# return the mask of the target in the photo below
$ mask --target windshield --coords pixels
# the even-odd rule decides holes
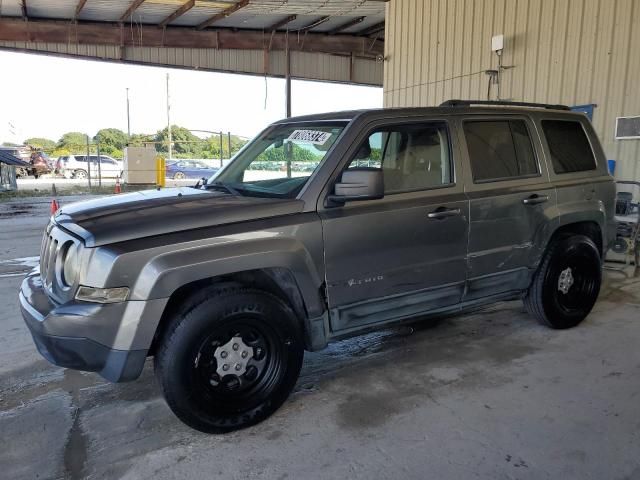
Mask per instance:
[[[264,131],[237,154],[229,165],[208,180],[206,187],[220,185],[230,187],[239,194],[249,196],[292,198],[298,194],[311,175],[324,159],[328,151],[346,126],[346,122],[334,122],[307,123],[274,125]]]

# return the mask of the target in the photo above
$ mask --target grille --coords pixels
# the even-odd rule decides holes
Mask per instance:
[[[50,298],[59,303],[65,302],[71,299],[73,295],[74,286],[62,284],[62,257],[73,243],[78,245],[79,241],[54,225],[50,224],[45,231],[42,242],[40,260],[40,273],[43,285]],[[61,261],[57,261],[59,257]]]
[[[51,229],[48,228],[44,235],[40,258],[40,273],[43,284],[48,291],[52,293],[53,282],[55,278],[55,268],[56,258],[58,254],[59,246],[59,241],[52,236],[50,232]]]

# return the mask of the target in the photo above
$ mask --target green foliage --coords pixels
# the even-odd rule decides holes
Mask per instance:
[[[198,137],[185,128],[172,125],[172,156],[175,158],[220,158],[220,135],[214,134],[205,139]],[[222,158],[229,158],[235,154],[247,141],[234,135],[231,136],[231,148],[229,148],[229,139],[227,134],[223,133],[222,140]],[[161,154],[168,154],[168,129],[166,128],[157,133],[155,138],[156,144],[156,150]]]
[[[86,134],[79,132],[66,132],[59,140],[53,153],[53,156],[58,156],[68,154],[86,154],[87,150],[87,142],[88,138]],[[95,149],[91,150],[95,152]],[[65,153],[58,153],[63,152]]]
[[[123,158],[123,150],[127,144],[128,140],[128,137],[126,133],[116,128],[106,128],[98,131],[92,140],[96,143],[99,143],[101,154],[109,155],[115,158]]]
[[[117,158],[123,158],[126,146],[142,146],[154,144],[160,156],[166,157],[168,152],[168,133],[167,128],[159,131],[155,134],[132,134],[130,139],[126,133],[116,128],[105,128],[98,131],[94,137],[89,139],[89,151],[92,155],[97,153],[97,143],[100,147],[100,153]],[[210,158],[215,159],[220,158],[220,136],[215,134],[203,139],[193,134],[185,128],[173,125],[172,130],[172,141],[173,145],[172,154],[173,158]],[[42,149],[54,157],[70,155],[87,155],[87,135],[80,132],[67,132],[56,142],[45,138],[35,137],[25,140],[25,144]],[[235,135],[231,135],[231,143],[229,147],[229,136],[224,132],[222,140],[222,158],[229,158],[242,148],[247,141]],[[5,141],[4,146],[15,146]]]
[[[202,158],[203,150],[203,140],[191,133],[188,129],[178,126],[172,125],[172,152],[176,158]],[[156,148],[159,152],[168,153],[168,127],[157,133],[156,138],[157,143]]]
[[[52,140],[40,137],[27,138],[29,139],[24,140],[24,144],[39,149],[41,149],[46,152],[50,152],[54,150],[56,146],[56,142]]]
[[[307,149],[291,142],[292,148],[291,161],[313,162],[317,162],[321,160],[322,156],[318,155]],[[259,155],[257,159],[259,161],[280,162],[284,162],[287,160],[285,150],[282,146],[279,148],[269,148]]]
[[[129,146],[141,147],[147,144],[156,142],[155,137],[157,137],[153,134],[132,134],[129,140]]]

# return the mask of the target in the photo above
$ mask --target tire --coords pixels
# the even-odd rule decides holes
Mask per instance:
[[[304,348],[299,323],[291,308],[278,298],[270,294],[255,289],[210,287],[190,298],[172,320],[154,358],[156,374],[168,405],[177,417],[192,428],[207,433],[223,433],[248,427],[265,419],[278,409],[287,398],[296,383],[302,364]],[[242,360],[246,352],[250,360]]]
[[[174,180],[181,180],[186,178],[186,175],[182,172],[176,172],[174,175]]]
[[[527,310],[541,323],[555,329],[564,329],[571,328],[582,322],[592,309],[598,297],[602,278],[602,266],[600,253],[593,240],[584,235],[575,235],[556,239],[549,247],[543,258],[542,262],[524,299]]]
[[[74,171],[73,178],[78,179],[86,179],[87,177],[87,172],[81,169],[79,169]]]

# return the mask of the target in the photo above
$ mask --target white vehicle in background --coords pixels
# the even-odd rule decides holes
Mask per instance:
[[[57,162],[56,167],[56,172],[67,178],[86,179],[89,175],[93,178],[98,178],[99,174],[103,178],[113,178],[122,177],[123,169],[122,161],[117,160],[105,155],[100,155],[100,164],[98,164],[98,155],[89,155],[89,164],[87,161],[87,155],[70,155],[60,157]]]

